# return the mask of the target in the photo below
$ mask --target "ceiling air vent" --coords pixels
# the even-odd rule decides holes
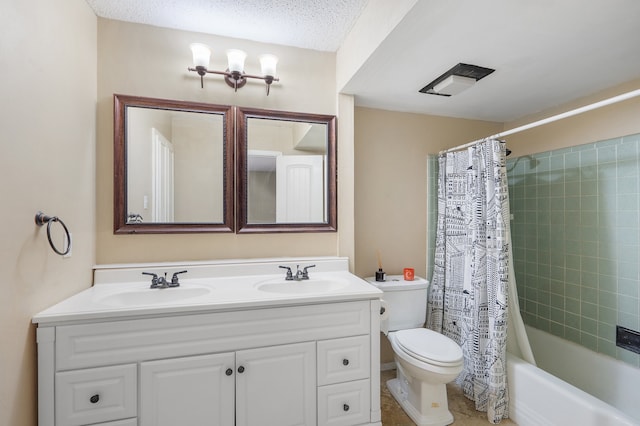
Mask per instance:
[[[473,85],[477,81],[485,77],[496,70],[488,68],[463,63],[459,63],[443,74],[421,89],[419,92],[429,94],[443,96],[449,96],[460,93]]]

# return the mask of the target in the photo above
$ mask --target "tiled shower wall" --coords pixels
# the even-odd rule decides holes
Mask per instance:
[[[507,160],[511,214],[512,241],[519,302],[525,323],[596,351],[619,359],[640,368],[640,355],[615,346],[615,324],[640,331],[640,135],[632,135],[614,139]]]
[[[426,278],[431,281],[433,270],[433,265],[435,257],[435,248],[437,216],[437,197],[438,175],[438,155],[429,155],[427,159],[427,245]]]

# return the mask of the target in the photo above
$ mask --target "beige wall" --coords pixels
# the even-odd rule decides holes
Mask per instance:
[[[223,170],[224,158],[224,125],[222,116],[202,117],[194,117],[186,114],[178,114],[173,118],[171,140],[174,147],[175,220],[179,222],[191,222],[224,221],[224,210],[222,201],[224,194],[224,174]],[[215,163],[220,167],[212,167]]]
[[[97,139],[97,263],[192,260],[284,256],[304,256],[337,255],[339,233],[238,235],[233,234],[113,235],[113,104],[112,97],[114,93],[140,96],[323,114],[337,114],[337,102],[335,79],[335,54],[254,42],[128,23],[98,19],[98,116]],[[264,84],[259,81],[249,81],[246,86],[235,93],[220,76],[207,76],[201,90],[198,74],[186,72],[192,61],[189,46],[191,42],[204,42],[213,49],[211,69],[226,69],[225,49],[240,48],[248,53],[246,65],[247,72],[259,73],[258,55],[267,52],[275,54],[280,58],[278,72],[281,82],[273,85],[270,96],[266,97]]]
[[[0,239],[0,392],[0,426],[32,426],[36,424],[36,347],[35,328],[30,322],[32,316],[43,309],[89,286],[95,249],[95,180],[96,18],[84,0],[70,0],[61,2],[5,0],[0,15],[0,64],[2,71],[0,82],[0,126],[2,130],[0,164],[3,178],[0,187],[1,212]],[[45,230],[34,225],[34,216],[38,210],[61,217],[73,235],[72,257],[63,259],[49,248]],[[59,234],[56,243],[61,244],[62,238]]]
[[[507,145],[513,152],[514,157],[604,140],[636,133],[640,133],[640,97],[634,98],[564,119],[506,137]],[[632,91],[640,89],[640,79],[618,86],[538,114],[523,118],[515,122],[505,123],[504,130],[510,129],[546,118]]]
[[[360,108],[355,108],[355,273],[362,277],[372,276],[377,269],[376,250],[380,251],[383,267],[387,274],[401,274],[404,267],[414,267],[416,275],[424,277],[426,273],[427,217],[427,156],[446,148],[455,146],[502,131],[502,123],[496,123]],[[381,338],[381,361],[385,363],[393,360],[393,353],[386,338]]]
[[[383,267],[387,274],[400,274],[404,267],[414,267],[416,275],[424,276],[426,272],[426,166],[428,154],[437,154],[440,150],[458,145],[501,131],[503,124],[488,122],[395,112],[363,108],[355,108],[355,208],[356,273],[360,276],[372,276],[377,268],[376,250],[380,251]]]
[[[337,167],[338,183],[338,226],[340,230],[340,237],[338,243],[338,255],[349,257],[349,267],[352,273],[355,269],[355,221],[354,214],[355,208],[354,185],[354,105],[355,99],[352,95],[339,94],[337,101],[339,116],[337,124],[338,132],[337,152],[338,163]]]

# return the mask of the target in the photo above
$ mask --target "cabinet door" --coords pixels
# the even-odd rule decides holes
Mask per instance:
[[[234,353],[224,353],[212,355],[188,357],[146,362],[140,364],[140,397],[139,418],[140,426],[228,426],[234,424],[234,394],[235,390]]]
[[[236,426],[314,426],[316,422],[316,359],[315,342],[277,346],[236,352],[237,375],[236,380]]]

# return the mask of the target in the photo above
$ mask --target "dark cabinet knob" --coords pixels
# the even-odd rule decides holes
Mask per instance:
[[[233,371],[232,370],[231,368],[228,368],[225,373],[227,376],[231,376]]]
[[[348,412],[350,408],[348,404],[344,404],[343,406],[343,410],[346,412],[347,410]]]
[[[242,366],[241,366],[239,367],[238,368],[238,373],[243,373],[245,370],[246,369]]]
[[[348,359],[344,359],[343,358],[342,363],[344,366],[348,366],[349,365],[349,361]]]
[[[99,394],[96,394],[90,397],[90,402],[93,404],[98,403],[100,398]]]

